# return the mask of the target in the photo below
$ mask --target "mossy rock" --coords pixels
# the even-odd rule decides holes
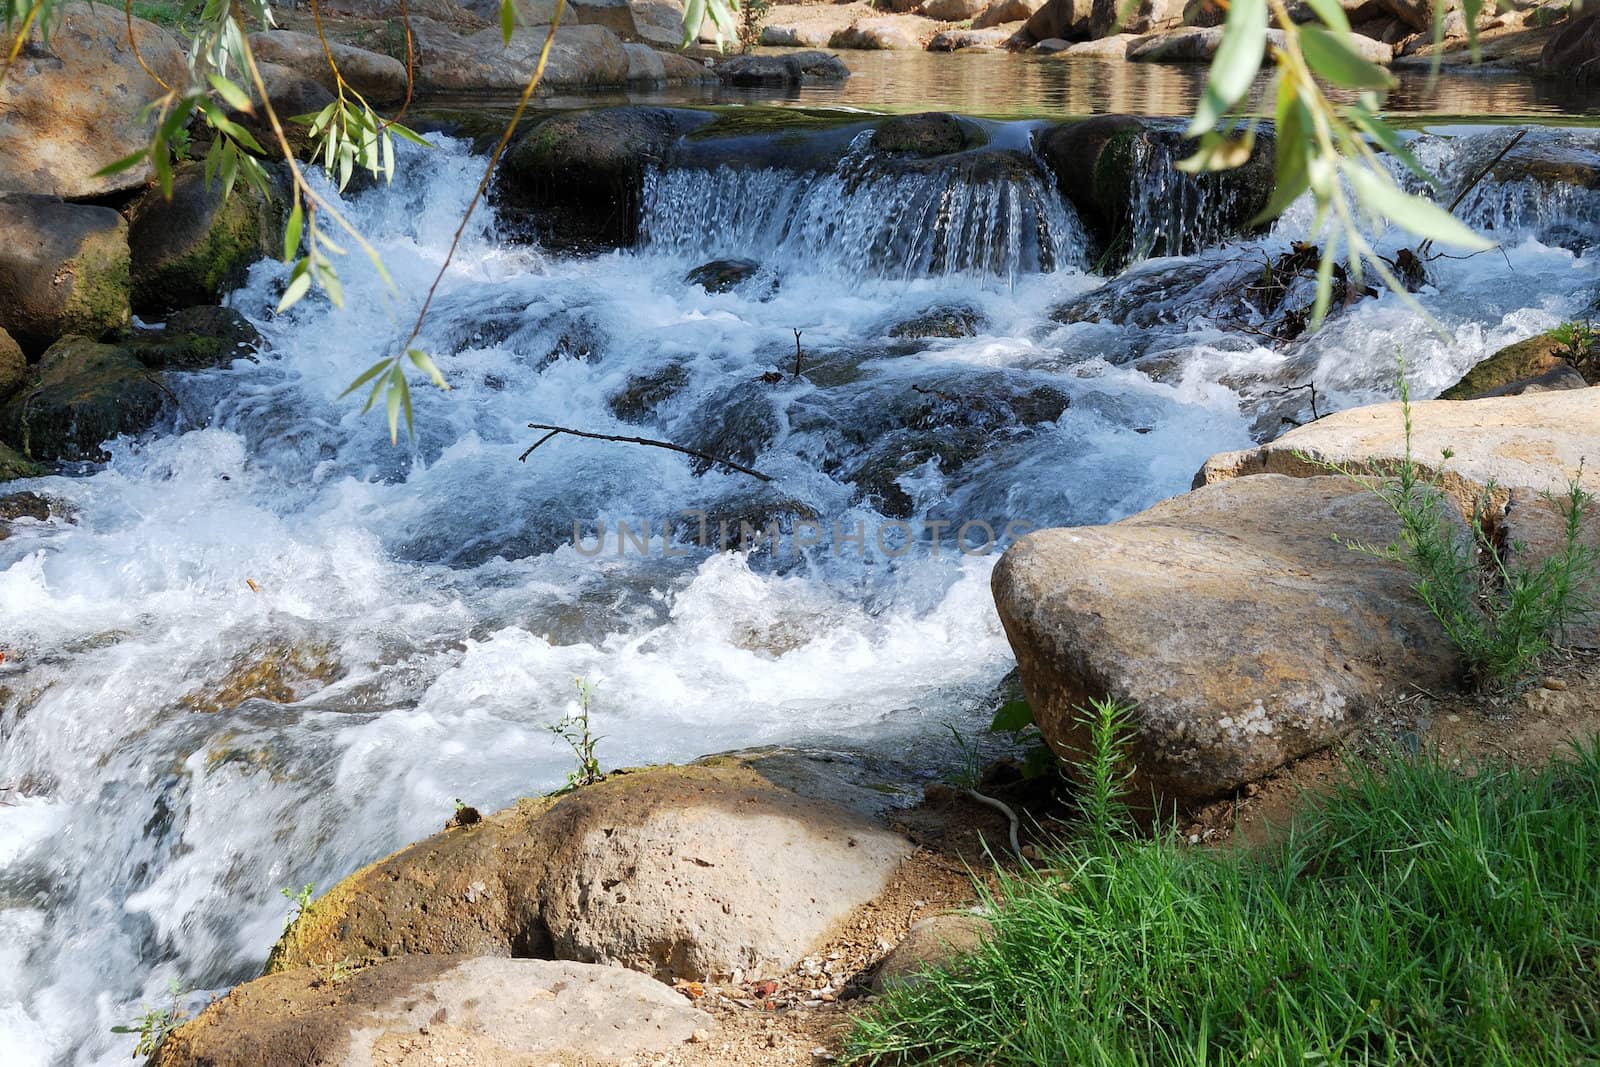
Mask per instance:
[[[940,306],[928,310],[910,319],[898,323],[889,329],[889,336],[901,339],[923,339],[932,338],[951,339],[975,336],[984,321],[981,313],[972,308],[959,306]]]
[[[130,318],[128,225],[112,208],[64,202],[52,197],[0,194],[0,324],[29,356],[36,356],[59,338],[70,334],[98,338],[126,326]]]
[[[102,460],[105,456],[100,444],[120,434],[141,432],[152,424],[164,407],[169,395],[146,368],[123,347],[95,342],[81,337],[67,337],[50,346],[24,387],[0,412],[0,433],[30,459]]]
[[[27,362],[21,347],[4,329],[0,327],[0,403],[6,399],[22,386],[27,374]]]
[[[928,113],[890,118],[873,133],[872,145],[876,150],[922,156],[937,156],[965,151],[987,143],[987,137],[981,127],[967,119],[945,113]]]
[[[688,385],[690,378],[688,369],[682,363],[672,363],[658,370],[630,377],[621,391],[608,399],[607,405],[612,414],[626,422],[642,422],[664,403],[680,393]]]
[[[226,198],[220,183],[206,184],[200,164],[184,166],[174,178],[171,200],[152,188],[132,207],[130,233],[133,308],[143,314],[160,314],[175,308],[216,303],[228,290],[242,283],[249,265],[275,252],[281,239],[282,210],[279,198],[265,197],[240,181]]]
[[[1521,381],[1539,377],[1561,366],[1570,366],[1571,348],[1559,328],[1507,346],[1477,364],[1455,384],[1441,393],[1439,399],[1450,400],[1465,400],[1476,399]],[[1594,379],[1586,375],[1592,385]]]
[[[179,310],[168,317],[163,330],[136,331],[128,340],[129,351],[143,364],[154,369],[173,370],[198,370],[230,365],[236,359],[253,357],[261,341],[258,331],[238,312],[230,308],[208,305]]]
[[[4,444],[0,442],[0,482],[39,477],[45,473],[45,469],[39,464],[31,460]]]

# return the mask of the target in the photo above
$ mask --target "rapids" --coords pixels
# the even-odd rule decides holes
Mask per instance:
[[[603,763],[615,767],[777,742],[850,752],[908,791],[942,761],[949,723],[975,728],[1013,663],[988,594],[988,575],[1008,528],[1112,521],[1186,488],[1202,460],[1311,413],[1296,385],[1314,381],[1322,411],[1390,396],[1400,350],[1420,396],[1433,395],[1495,349],[1582,313],[1596,297],[1591,242],[1600,228],[1600,193],[1547,191],[1517,179],[1481,188],[1468,220],[1495,229],[1504,252],[1438,261],[1421,299],[1436,327],[1390,294],[1360,303],[1315,336],[1285,348],[1213,317],[1182,288],[1164,290],[1173,314],[1142,324],[1053,320],[1051,310],[1102,285],[1078,220],[1046,180],[920,176],[897,186],[850,175],[661,169],[650,180],[642,248],[578,260],[503,241],[489,212],[478,217],[448,274],[421,339],[451,382],[448,394],[416,382],[416,437],[392,448],[379,415],[363,416],[343,388],[407,330],[483,166],[463,143],[439,135],[435,152],[409,155],[393,187],[348,198],[350,216],[379,246],[402,296],[393,298],[359,256],[345,259],[345,311],[314,298],[275,317],[286,268],[263,262],[231,300],[265,335],[259,360],[169,379],[182,413],[147,436],[114,442],[108,464],[12,485],[65,500],[71,520],[17,525],[0,552],[0,1059],[9,1067],[125,1063],[132,1039],[108,1032],[184,986],[190,1004],[255,974],[292,908],[281,887],[322,886],[445,823],[456,797],[487,810],[561,783],[571,760],[547,726],[571,707],[577,676],[592,682]],[[661,450],[557,437],[519,463],[536,421],[675,440],[762,470],[771,483]],[[1304,234],[1310,212],[1301,204],[1269,234],[1189,257],[1143,262],[1129,277],[1278,255]],[[1460,129],[1418,139],[1424,160],[1454,179],[1502,133]],[[757,276],[721,294],[685,282],[690,268],[732,254],[760,260]],[[738,520],[780,524],[778,544],[719,552],[714,531]],[[966,336],[920,338],[903,324],[930,315]],[[1149,219],[1204,221],[1160,209],[1154,185],[1137,191]]]

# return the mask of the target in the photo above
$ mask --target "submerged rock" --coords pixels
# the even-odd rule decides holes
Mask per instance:
[[[103,168],[147,146],[158,118],[143,113],[144,106],[162,95],[162,88],[141,65],[129,43],[129,25],[121,7],[70,3],[56,7],[46,42],[37,26],[0,84],[0,191],[79,198],[94,197],[142,187],[152,172],[147,160],[111,176],[98,174]],[[182,84],[187,77],[183,51],[172,36],[154,24],[134,16],[131,27],[144,64],[170,84]],[[10,229],[0,222],[0,233]]]
[[[347,1067],[378,1067],[404,1057],[405,1063],[542,1064],[554,1057],[577,1057],[586,1062],[635,1062],[637,1057],[664,1055],[716,1023],[669,987],[628,970],[571,962],[450,956],[408,956],[375,962],[351,960],[267,976],[237,987],[164,1039],[151,1067],[262,1067],[269,1064],[341,1064]]]
[[[50,197],[0,194],[0,319],[0,325],[28,352],[36,354],[64,335],[75,334],[97,338],[126,325],[130,319],[128,224],[111,208],[69,203]]]
[[[1457,676],[1460,667],[1446,634],[1413,592],[1405,566],[1354,552],[1331,537],[1382,545],[1399,535],[1399,523],[1385,502],[1346,479],[1267,476],[1208,486],[1109,526],[1046,530],[1027,535],[1007,551],[992,576],[996,602],[1038,724],[1053,749],[1068,760],[1083,758],[1087,739],[1078,708],[1105,696],[1130,706],[1136,795],[1155,793],[1169,803],[1221,795],[1334,741],[1404,685],[1444,686]]]
[[[890,337],[905,339],[943,338],[947,339],[976,336],[984,321],[982,313],[970,307],[951,305],[934,307],[910,319],[896,323],[887,331]]]
[[[441,833],[355,873],[309,907],[273,949],[269,972],[374,955],[417,953],[530,956],[618,964],[662,978],[702,979],[742,970],[749,976],[782,973],[810,952],[844,916],[879,893],[910,848],[904,840],[843,809],[796,796],[733,761],[622,773],[563,797],[525,800],[470,827]]]
[[[660,406],[681,392],[689,384],[690,376],[687,367],[680,363],[673,363],[655,371],[631,376],[620,391],[607,400],[608,409],[618,418],[630,422],[641,422],[653,416]]]
[[[258,260],[278,253],[281,248],[282,204],[239,181],[226,198],[220,182],[207,183],[200,163],[181,167],[174,176],[171,200],[153,188],[131,207],[129,236],[133,308],[142,314],[158,314],[176,308],[215,302],[243,282],[247,268]]]
[[[757,276],[761,269],[760,263],[747,259],[725,259],[708,262],[689,271],[684,280],[688,284],[701,286],[706,292],[716,294],[729,292]]]

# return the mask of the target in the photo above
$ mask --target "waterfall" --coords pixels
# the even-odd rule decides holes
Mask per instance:
[[[641,225],[642,242],[647,248],[707,259],[738,256],[766,261],[774,267],[797,265],[854,278],[907,279],[989,275],[1007,279],[1083,266],[1088,242],[1080,222],[1036,160],[1016,151],[967,153],[909,165],[871,151],[870,132],[861,134],[833,170],[816,173],[769,167],[656,166],[646,176]]]

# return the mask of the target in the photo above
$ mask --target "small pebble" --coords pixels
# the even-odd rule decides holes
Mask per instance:
[[[696,1029],[691,1035],[689,1039],[691,1043],[702,1044],[709,1042],[710,1038],[709,1030],[703,1029]]]
[[[1447,715],[1446,718],[1447,722],[1454,723],[1458,723],[1461,721],[1461,717],[1457,714],[1452,713]]]

